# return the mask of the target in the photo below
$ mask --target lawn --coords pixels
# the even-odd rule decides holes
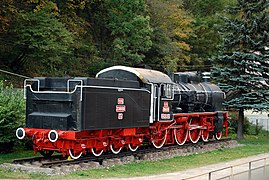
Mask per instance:
[[[38,179],[66,179],[89,178],[118,177],[142,176],[144,175],[159,174],[173,172],[201,166],[211,164],[227,161],[244,157],[262,153],[269,152],[269,137],[263,133],[262,135],[256,136],[252,135],[246,136],[245,140],[238,141],[241,144],[245,145],[233,148],[226,148],[209,152],[187,156],[181,157],[177,157],[165,160],[157,161],[149,161],[137,163],[132,163],[125,165],[117,165],[113,167],[88,170],[80,171],[76,172],[63,176],[50,177],[45,175],[39,175],[23,173],[7,171],[7,170],[0,169],[0,178],[25,179],[25,178]],[[33,153],[29,151],[20,151],[15,153],[5,155],[1,154],[0,157],[0,163],[9,162],[16,158],[25,157],[30,157]]]

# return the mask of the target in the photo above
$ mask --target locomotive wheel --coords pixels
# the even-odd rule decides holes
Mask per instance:
[[[99,151],[95,151],[95,148],[91,148],[91,152],[92,152],[94,156],[98,157],[102,155],[103,151],[104,150]]]
[[[195,126],[198,126],[198,120],[196,119],[191,119],[189,123],[190,124],[189,137],[190,141],[193,143],[197,143],[199,141],[200,135],[200,129],[195,129]]]
[[[121,151],[122,147],[121,147],[117,149],[116,150],[113,146],[115,145],[111,144],[110,143],[110,148],[112,152],[112,153],[117,154]]]
[[[132,144],[128,144],[129,149],[133,152],[135,152],[138,148],[140,146],[132,146]]]
[[[216,138],[214,139],[220,140],[222,136],[222,131],[221,131],[217,133],[215,133],[214,137]]]
[[[143,138],[141,137],[137,138],[134,138],[133,141],[136,142],[135,145],[132,143],[128,144],[128,149],[129,147],[130,151],[135,152],[142,143],[143,142]]]
[[[72,154],[72,151],[74,150],[69,149],[69,154],[72,159],[77,159],[81,157],[82,153],[81,151],[77,156],[76,156]]]
[[[50,156],[55,152],[52,150],[53,151],[49,150],[42,150],[41,149],[40,154],[46,158],[52,157]]]
[[[208,142],[209,136],[209,131],[207,129],[203,129],[202,132],[202,139],[204,142]]]
[[[175,140],[178,145],[182,145],[186,142],[188,135],[188,131],[189,133],[188,129],[182,128],[178,129],[174,129],[174,136]]]
[[[158,149],[162,147],[163,147],[164,143],[165,144],[167,136],[167,130],[163,131],[161,131],[160,135],[159,133],[155,133],[157,134],[151,138],[153,139],[151,141],[154,147]]]

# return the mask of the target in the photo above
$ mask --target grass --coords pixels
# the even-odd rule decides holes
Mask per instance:
[[[0,178],[25,179],[25,178],[38,179],[67,179],[90,178],[120,177],[141,176],[146,175],[167,173],[172,172],[184,170],[189,168],[193,168],[205,165],[217,163],[236,159],[258,154],[263,153],[269,152],[269,138],[266,134],[262,133],[261,135],[257,136],[252,135],[246,136],[245,141],[244,139],[238,142],[245,145],[233,148],[226,148],[209,152],[187,156],[181,157],[177,157],[166,160],[156,161],[149,161],[137,163],[132,163],[125,165],[117,165],[113,167],[88,170],[80,171],[76,172],[63,176],[50,177],[45,175],[26,174],[26,173],[13,172],[6,170],[0,169]],[[9,162],[16,158],[24,157],[32,155],[30,151],[26,151],[4,155],[0,155],[0,163]]]

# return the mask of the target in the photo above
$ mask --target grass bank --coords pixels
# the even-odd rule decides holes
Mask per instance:
[[[158,174],[173,172],[201,166],[211,164],[232,160],[249,156],[257,154],[269,152],[269,137],[263,133],[259,136],[255,136],[251,135],[247,136],[245,139],[238,142],[245,145],[233,148],[222,149],[204,153],[181,157],[177,157],[166,160],[156,161],[151,161],[136,163],[132,163],[125,165],[117,165],[113,167],[107,168],[88,170],[80,171],[76,172],[63,176],[50,177],[43,175],[38,175],[7,171],[7,170],[0,169],[0,178],[5,178],[20,179],[24,178],[43,179],[66,179],[89,178],[119,177],[141,176],[145,175]],[[7,155],[0,155],[0,163],[9,162],[13,159],[27,156],[31,156],[32,152],[28,151],[20,152],[14,153]]]

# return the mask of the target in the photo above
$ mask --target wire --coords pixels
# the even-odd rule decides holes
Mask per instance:
[[[0,68],[0,72],[7,74],[8,74],[19,77],[28,79],[31,78],[23,75],[22,75],[14,73],[8,71],[2,70]]]

